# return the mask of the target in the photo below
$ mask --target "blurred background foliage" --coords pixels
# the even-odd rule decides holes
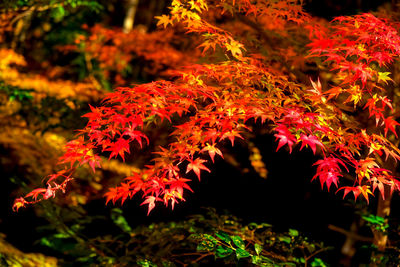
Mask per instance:
[[[200,193],[172,211],[162,210],[149,218],[135,199],[122,207],[105,206],[102,196],[108,187],[135,171],[149,159],[154,148],[167,142],[170,129],[165,125],[148,133],[153,142],[141,151],[135,148],[125,162],[103,158],[102,169],[94,174],[82,167],[75,175],[76,181],[72,183],[65,194],[16,214],[11,211],[13,198],[40,184],[45,176],[57,170],[57,158],[62,155],[64,144],[76,134],[75,130],[84,127],[85,121],[81,116],[89,111],[89,105],[99,104],[103,96],[117,86],[127,86],[159,79],[171,79],[176,69],[194,63],[207,61],[196,48],[199,44],[198,37],[186,34],[179,26],[165,29],[157,28],[154,17],[167,12],[168,1],[74,0],[5,0],[0,3],[0,136],[1,209],[0,266],[213,266],[217,265],[260,266],[328,266],[327,262],[339,263],[340,249],[331,247],[343,243],[346,235],[353,234],[342,230],[354,221],[363,222],[357,227],[368,233],[371,227],[391,235],[393,242],[386,255],[378,254],[390,265],[399,263],[397,219],[388,222],[369,213],[366,206],[349,202],[338,204],[328,200],[332,195],[317,198],[317,202],[323,199],[325,206],[350,215],[330,220],[342,227],[331,226],[335,233],[318,235],[315,231],[309,237],[293,228],[298,227],[305,231],[310,230],[318,224],[318,204],[309,195],[318,190],[318,185],[301,195],[297,192],[304,184],[298,181],[298,187],[287,193],[294,198],[303,198],[313,210],[299,212],[296,203],[284,206],[273,192],[275,187],[284,185],[267,179],[285,174],[273,162],[282,161],[277,165],[291,164],[299,177],[308,184],[310,173],[303,165],[309,166],[310,154],[298,153],[296,162],[288,162],[282,152],[272,157],[272,138],[260,142],[259,136],[264,137],[268,134],[256,129],[251,142],[223,152],[228,163],[217,162],[215,167],[223,170],[214,174],[216,181],[192,186]],[[278,69],[299,77],[315,73],[315,66],[304,61],[305,41],[303,32],[291,29],[288,34],[295,34],[296,38],[286,38],[285,33],[271,28],[270,37],[277,41],[276,46],[265,52]],[[240,19],[228,20],[221,15],[212,18],[230,31],[248,31],[247,42],[259,45]],[[369,262],[374,249],[365,239],[356,262]],[[250,180],[239,189],[228,183],[237,183],[234,177],[221,178],[238,175]],[[244,208],[253,205],[247,210],[259,214],[240,219],[230,213],[248,216]],[[308,215],[314,222],[308,228],[300,222]],[[282,217],[272,220],[275,226],[262,222],[266,218],[272,218],[279,213]],[[321,219],[319,230],[327,228],[328,222]],[[255,194],[265,201],[251,204]],[[318,240],[336,237],[325,245]],[[243,193],[243,188],[259,187],[253,191]],[[200,209],[204,204],[218,208],[218,213],[214,208]],[[289,65],[280,66],[282,56]],[[215,57],[224,57],[217,50]],[[268,203],[278,207],[266,208]],[[305,1],[313,8],[312,1]],[[343,233],[338,239],[337,232]]]

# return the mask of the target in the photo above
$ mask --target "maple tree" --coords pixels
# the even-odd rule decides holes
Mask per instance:
[[[172,122],[175,117],[187,116],[188,120],[177,126],[172,134],[175,138],[167,148],[161,148],[154,160],[154,164],[146,166],[141,173],[129,177],[118,187],[111,189],[106,195],[108,201],[124,200],[141,191],[150,211],[157,201],[172,205],[183,199],[182,188],[190,189],[180,168],[186,165],[186,173],[193,171],[200,180],[202,170],[209,171],[206,151],[213,162],[216,154],[222,156],[219,146],[227,138],[233,146],[236,139],[242,138],[242,133],[252,129],[245,123],[259,120],[260,124],[272,123],[278,143],[277,150],[288,145],[290,153],[294,146],[301,143],[300,150],[309,146],[315,154],[318,150],[323,157],[315,163],[317,172],[313,179],[317,179],[329,189],[333,183],[337,187],[342,173],[354,170],[355,177],[353,186],[342,186],[337,190],[344,190],[344,195],[352,192],[356,199],[361,193],[367,201],[377,188],[385,196],[383,186],[387,186],[393,191],[399,189],[399,181],[386,169],[379,166],[378,158],[383,154],[396,160],[400,159],[399,150],[387,138],[388,132],[397,136],[395,127],[399,124],[386,112],[393,109],[391,101],[385,94],[384,87],[390,79],[384,68],[394,60],[400,53],[398,32],[384,19],[379,19],[370,14],[336,18],[328,28],[306,22],[307,16],[293,3],[268,4],[262,1],[256,4],[246,1],[222,2],[212,7],[222,12],[240,12],[263,24],[263,15],[285,17],[285,23],[306,24],[310,31],[309,57],[325,58],[324,64],[330,66],[332,72],[337,72],[338,81],[329,88],[322,88],[321,82],[310,82],[312,86],[305,90],[305,86],[266,66],[267,59],[261,54],[256,54],[255,47],[246,47],[230,32],[208,22],[202,16],[209,8],[206,1],[173,1],[170,15],[159,16],[159,24],[165,27],[178,21],[188,32],[201,34],[206,37],[202,45],[203,53],[211,53],[219,45],[231,59],[212,64],[192,65],[175,74],[180,77],[171,82],[159,81],[132,87],[120,87],[104,99],[103,106],[91,108],[92,112],[86,115],[89,121],[86,127],[80,131],[79,138],[68,143],[65,154],[59,161],[68,165],[66,169],[47,180],[47,189],[38,189],[25,197],[34,197],[32,202],[20,197],[15,203],[16,210],[28,203],[49,198],[69,180],[76,166],[88,163],[94,171],[100,164],[96,151],[110,152],[109,158],[119,156],[124,160],[125,153],[129,153],[132,142],[142,146],[149,141],[145,133],[147,126],[152,123],[156,124],[165,120]],[[367,109],[370,117],[375,117],[376,125],[375,133],[348,122],[352,118],[345,112],[359,108]],[[365,148],[370,149],[367,154],[361,152]]]
[[[152,160],[139,171],[128,175],[120,184],[105,193],[106,202],[126,201],[139,193],[143,198],[142,205],[148,205],[148,215],[158,202],[174,208],[175,204],[184,200],[185,191],[192,191],[189,183],[194,176],[199,180],[204,172],[209,172],[216,157],[224,158],[223,145],[232,145],[245,138],[254,128],[265,127],[276,137],[276,150],[285,149],[289,150],[310,148],[316,158],[316,174],[310,180],[318,180],[323,188],[343,193],[344,197],[351,193],[356,200],[362,196],[368,203],[371,195],[378,194],[384,199],[399,189],[400,183],[393,170],[384,166],[387,160],[399,161],[400,152],[394,139],[397,135],[396,102],[386,89],[391,84],[390,67],[400,54],[398,25],[385,18],[380,18],[368,13],[359,15],[338,17],[328,24],[317,21],[304,12],[297,1],[250,1],[246,0],[220,1],[193,0],[189,1],[173,0],[170,7],[170,13],[157,17],[159,28],[182,27],[189,35],[200,39],[198,48],[206,62],[195,64],[196,56],[187,61],[187,67],[179,68],[186,55],[162,44],[163,54],[154,53],[158,46],[148,51],[148,46],[125,39],[128,35],[134,38],[159,38],[167,29],[147,35],[134,31],[128,34],[95,26],[90,29],[91,36],[78,38],[75,45],[68,48],[82,51],[92,59],[100,52],[98,59],[104,76],[108,77],[112,71],[116,72],[115,84],[126,85],[122,72],[134,55],[159,65],[150,64],[155,74],[166,68],[179,69],[167,73],[173,78],[129,87],[119,87],[105,97],[101,105],[97,107],[90,106],[91,112],[83,116],[89,121],[74,139],[66,144],[65,153],[58,161],[65,167],[48,177],[45,187],[36,189],[15,201],[13,208],[17,210],[29,204],[54,197],[59,190],[64,192],[77,167],[87,163],[94,173],[102,165],[100,155],[124,160],[134,146],[142,148],[153,141],[147,135],[152,127],[166,123],[173,126],[168,145],[159,147]],[[298,73],[306,62],[312,62],[335,78],[330,80],[323,77],[309,78]],[[307,43],[306,50],[291,45],[284,37],[297,33]],[[365,116],[374,121],[372,126],[358,121],[356,116]],[[271,41],[265,31],[273,32],[276,40]],[[218,23],[218,19],[225,21],[234,20],[231,24]],[[170,60],[170,51],[174,51],[174,60]],[[280,49],[274,49],[273,43],[280,44]],[[234,27],[239,22],[242,27]]]
[[[166,77],[170,76],[169,72],[183,65],[189,65],[194,62],[199,57],[189,49],[190,53],[190,57],[187,51],[180,51],[171,45],[178,37],[176,32],[170,29],[162,29],[151,32],[147,32],[144,26],[140,28],[134,29],[128,33],[124,33],[120,28],[108,29],[101,25],[97,24],[89,28],[89,25],[83,25],[83,29],[89,33],[88,36],[81,34],[75,38],[75,43],[71,45],[66,45],[58,47],[63,53],[74,52],[78,52],[84,55],[86,65],[89,73],[95,76],[99,76],[100,81],[104,79],[115,86],[125,86],[135,76]],[[138,74],[135,65],[139,65],[143,73]]]

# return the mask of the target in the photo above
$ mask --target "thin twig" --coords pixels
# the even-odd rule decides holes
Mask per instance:
[[[348,231],[344,229],[334,225],[328,225],[328,227],[329,229],[343,234],[347,236],[349,236],[356,240],[366,242],[373,242],[373,238],[371,237],[367,237],[356,234]]]

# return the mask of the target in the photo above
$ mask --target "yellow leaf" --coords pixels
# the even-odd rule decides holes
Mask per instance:
[[[172,25],[173,24],[171,19],[170,17],[166,15],[161,15],[163,16],[155,16],[156,19],[158,19],[157,26],[158,26],[162,25],[165,29],[170,23]]]
[[[387,81],[394,81],[388,76],[392,73],[388,72],[378,72],[378,83],[382,81],[386,84],[387,84]]]

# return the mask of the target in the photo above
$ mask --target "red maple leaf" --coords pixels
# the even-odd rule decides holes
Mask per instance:
[[[294,135],[292,135],[290,131],[287,128],[287,127],[281,124],[275,129],[275,130],[279,133],[274,135],[279,141],[278,146],[276,150],[277,152],[283,145],[287,144],[289,146],[290,154],[292,151],[292,147],[294,143],[296,143],[297,140]]]
[[[181,178],[177,179],[173,179],[167,183],[170,185],[170,189],[174,191],[177,191],[180,196],[181,198],[183,194],[183,189],[187,189],[192,192],[193,192],[192,190],[187,183],[187,182],[191,181],[190,179]]]
[[[146,135],[139,131],[133,130],[131,129],[133,128],[126,128],[124,132],[123,132],[121,136],[124,135],[129,136],[131,140],[136,140],[139,144],[142,149],[142,139],[143,137],[146,141],[148,145],[149,141],[149,140]]]
[[[149,213],[150,213],[153,208],[154,210],[155,205],[155,201],[161,201],[161,199],[157,197],[153,196],[147,196],[146,199],[140,204],[143,205],[148,204],[148,211],[147,215],[149,215]]]
[[[394,134],[397,138],[398,137],[395,127],[398,125],[400,125],[397,121],[394,120],[392,116],[390,116],[384,119],[384,123],[385,129],[384,128],[385,135],[386,137],[388,130],[391,130]]]
[[[129,141],[124,139],[125,138],[119,138],[116,142],[112,143],[112,142],[110,143],[109,148],[105,149],[105,151],[111,151],[109,158],[110,159],[119,155],[120,155],[124,162],[124,153],[126,152],[130,153],[129,145]]]
[[[314,165],[318,165],[316,173],[312,180],[316,179],[318,177],[320,181],[321,185],[321,189],[323,186],[325,182],[328,190],[329,191],[331,185],[333,182],[337,188],[337,184],[340,176],[341,177],[342,177],[341,172],[340,174],[341,170],[339,164],[346,168],[345,164],[339,159],[331,156],[317,161]]]
[[[369,194],[373,195],[373,193],[369,190],[370,186],[364,185],[362,186],[357,186],[355,187],[347,186],[339,188],[336,192],[341,191],[339,190],[344,190],[344,194],[343,199],[348,193],[353,192],[356,201],[358,197],[361,193],[363,195],[367,202],[368,204],[369,202]]]
[[[301,134],[300,138],[302,142],[302,145],[300,149],[301,151],[303,147],[309,145],[315,155],[316,151],[316,145],[320,146],[322,150],[323,149],[326,147],[318,140],[317,136],[311,135],[306,136],[305,134]]]
[[[106,206],[111,199],[114,205],[117,199],[116,198],[118,192],[118,188],[108,188],[108,193],[107,191],[104,195],[106,198]]]
[[[30,197],[35,200],[36,202],[39,195],[40,195],[44,196],[42,195],[48,190],[44,188],[38,188],[30,192],[26,195],[24,196],[26,197]]]
[[[193,170],[198,177],[199,181],[200,179],[200,172],[201,170],[205,170],[209,172],[212,172],[204,165],[203,164],[204,162],[208,162],[207,161],[200,158],[197,158],[194,160],[189,159],[190,162],[187,166],[187,168],[186,173],[187,173],[192,170]]]
[[[226,131],[221,137],[220,140],[222,140],[226,138],[228,138],[231,142],[232,146],[234,146],[234,141],[235,137],[238,137],[242,139],[244,138],[238,133],[240,132],[236,130]]]

